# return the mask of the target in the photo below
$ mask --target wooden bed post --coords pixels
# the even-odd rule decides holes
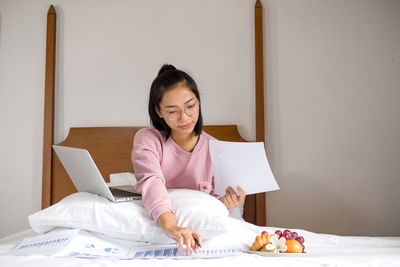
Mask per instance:
[[[263,21],[262,6],[260,0],[257,0],[255,6],[255,84],[256,90],[255,94],[256,118],[256,142],[265,142],[265,131],[264,108],[264,71],[263,38]],[[260,193],[256,195],[255,200],[256,220],[256,224],[262,226],[266,225],[266,193]]]
[[[52,146],[54,138],[53,136],[54,132],[54,98],[55,76],[55,59],[56,37],[56,14],[54,6],[52,4],[48,10],[47,21],[46,55],[45,78],[44,114],[44,122],[43,145],[43,158],[42,181],[42,209],[43,209],[51,205],[51,192],[52,158]]]

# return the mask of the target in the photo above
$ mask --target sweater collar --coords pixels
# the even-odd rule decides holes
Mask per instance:
[[[203,131],[202,131],[199,136],[199,138],[192,152],[189,152],[184,150],[178,145],[175,142],[171,137],[169,138],[168,142],[171,142],[174,147],[175,147],[175,151],[180,155],[184,155],[189,156],[194,154],[198,152],[202,148],[205,138]]]

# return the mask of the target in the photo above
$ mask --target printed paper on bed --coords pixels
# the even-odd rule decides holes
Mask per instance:
[[[225,195],[225,190],[229,185],[236,190],[236,186],[238,185],[245,191],[246,195],[277,190],[279,190],[279,187],[273,175],[266,156],[264,145],[262,142],[229,142],[213,140],[209,141],[210,154],[214,173],[215,189],[215,193],[221,195]]]
[[[52,256],[57,254],[63,251],[75,238],[78,234],[80,230],[78,229],[63,229],[59,228],[45,234],[44,234],[26,238],[17,246],[11,251],[12,254],[17,255],[39,255]]]
[[[198,258],[214,258],[231,256],[240,254],[240,251],[231,249],[219,248],[200,248],[198,255],[191,251],[190,255],[186,254],[186,249],[179,250],[177,244],[165,245],[152,245],[148,243],[131,241],[108,237],[101,234],[79,229],[57,228],[47,233],[26,238],[9,253],[15,255],[42,255],[54,257],[94,258],[104,258],[123,259],[127,260],[132,259],[165,258],[181,259]]]

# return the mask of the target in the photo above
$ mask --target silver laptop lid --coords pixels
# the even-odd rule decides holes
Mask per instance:
[[[53,145],[53,148],[76,188],[80,192],[88,192],[100,195],[114,202],[115,202],[115,198],[110,191],[95,163],[89,153],[86,149],[75,148],[55,145]]]

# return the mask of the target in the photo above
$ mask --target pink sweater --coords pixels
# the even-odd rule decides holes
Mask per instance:
[[[200,190],[200,182],[209,182],[214,189],[213,173],[208,143],[210,139],[216,139],[204,132],[201,133],[197,144],[192,152],[185,151],[176,144],[171,137],[166,140],[162,134],[154,127],[140,129],[135,135],[132,156],[132,160],[136,177],[138,182],[135,186],[135,190],[142,195],[144,206],[153,219],[157,221],[159,216],[163,213],[168,211],[173,212],[173,208],[170,200],[168,196],[167,189],[176,188],[182,188]]]

